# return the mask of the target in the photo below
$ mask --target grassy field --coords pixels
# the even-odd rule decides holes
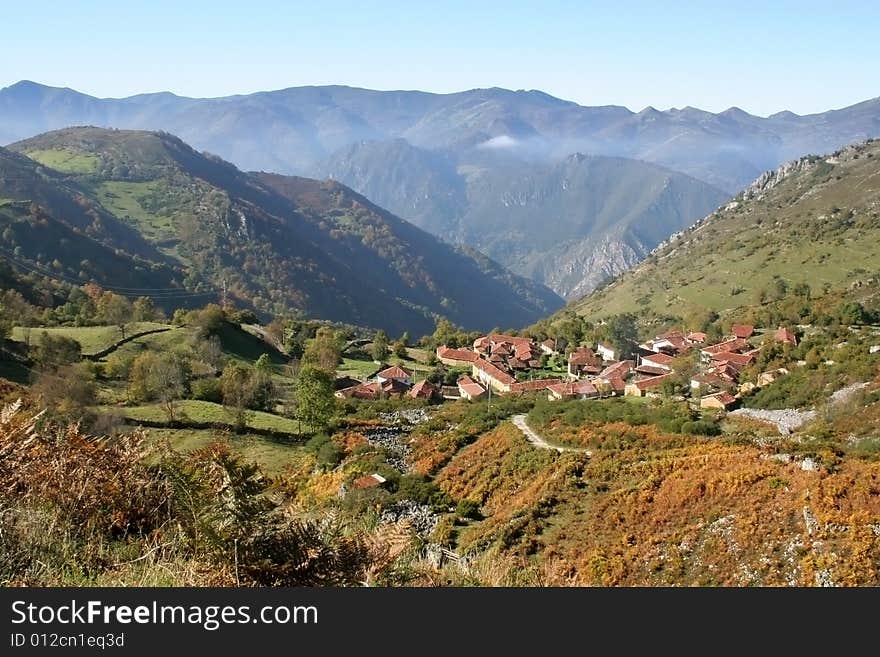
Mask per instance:
[[[247,461],[257,463],[268,475],[279,474],[287,467],[296,464],[307,456],[300,444],[282,442],[276,439],[250,434],[230,434],[213,430],[179,429],[159,429],[151,428],[146,431],[150,438],[157,441],[167,439],[177,451],[187,452],[202,448],[217,440],[224,440]]]
[[[83,354],[88,355],[97,353],[111,346],[120,340],[122,336],[118,326],[91,326],[89,327],[68,327],[36,328],[30,329],[31,333],[30,340],[33,345],[39,338],[39,336],[44,330],[51,335],[68,337],[77,340],[82,347]],[[150,330],[168,327],[169,325],[151,322],[133,322],[126,325],[126,336]],[[27,329],[20,327],[14,327],[12,333],[12,339],[21,342],[25,342]]]
[[[366,361],[347,358],[343,358],[343,362],[339,366],[337,370],[337,376],[350,376],[362,380],[377,370],[379,366],[373,361]]]
[[[132,222],[150,239],[158,241],[175,237],[175,231],[173,223],[173,213],[162,210],[154,210],[150,205],[150,199],[160,198],[167,193],[167,184],[160,180],[138,182],[124,181],[106,181],[95,187],[95,192],[101,204],[118,216]]]
[[[59,149],[51,149],[49,150],[36,150],[27,153],[28,157],[57,170],[65,173],[88,174],[97,172],[101,161],[98,156],[84,153],[74,153]]]
[[[177,412],[181,418],[185,418],[194,422],[209,422],[231,425],[231,419],[224,409],[222,405],[210,402],[197,400],[182,400],[178,403]],[[299,434],[299,423],[291,419],[260,411],[252,411],[248,426],[255,429],[274,431],[292,434]],[[101,412],[115,413],[130,420],[159,421],[164,421],[168,418],[161,405],[144,405],[129,407],[100,407]]]

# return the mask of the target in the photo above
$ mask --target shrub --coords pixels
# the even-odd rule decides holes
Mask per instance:
[[[456,507],[456,513],[460,518],[479,519],[482,517],[480,511],[480,504],[474,500],[464,499],[459,501]]]
[[[720,435],[721,431],[720,427],[711,421],[699,420],[698,421],[684,422],[680,428],[680,432],[688,434],[708,436],[713,436]]]
[[[205,377],[193,381],[191,385],[191,395],[193,399],[217,403],[222,403],[223,395],[221,381],[215,377]]]

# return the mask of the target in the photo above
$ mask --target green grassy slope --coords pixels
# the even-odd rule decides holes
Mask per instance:
[[[814,293],[827,290],[844,294],[880,277],[880,141],[846,148],[828,157],[809,157],[785,166],[784,173],[765,176],[726,206],[654,252],[645,262],[600,290],[572,304],[577,312],[592,319],[622,312],[686,315],[690,312],[708,309],[721,312],[778,298],[799,284],[808,284]]]

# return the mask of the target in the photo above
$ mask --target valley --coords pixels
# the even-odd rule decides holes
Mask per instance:
[[[65,122],[86,106],[92,123],[113,122],[114,128],[53,126],[51,99],[30,115],[16,96],[46,89],[18,85],[0,92],[0,118],[17,140],[0,150],[0,583],[6,586],[874,586],[880,576],[880,143],[869,137],[875,100],[822,118],[781,115],[760,119],[743,113],[583,107],[536,92],[482,90],[448,95],[332,88],[292,89],[240,100],[163,98],[162,111],[150,109],[153,99],[80,99],[62,111]],[[273,127],[271,150],[251,125],[251,142],[212,142],[236,152],[235,164],[192,147],[164,129],[166,117],[273,115],[297,98],[310,136]],[[735,133],[743,148],[735,158],[717,144]],[[752,171],[792,150],[797,157],[774,170]],[[823,155],[799,150],[833,142]],[[38,122],[45,133],[17,134]]]

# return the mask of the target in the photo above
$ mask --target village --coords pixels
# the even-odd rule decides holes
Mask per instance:
[[[372,399],[405,397],[428,400],[483,400],[494,395],[516,395],[546,392],[548,400],[676,396],[689,399],[701,409],[730,410],[737,406],[742,394],[769,384],[789,372],[784,367],[761,372],[751,380],[743,376],[743,370],[754,364],[763,346],[769,342],[796,346],[798,341],[793,331],[785,327],[762,331],[749,324],[734,324],[727,335],[709,345],[706,333],[670,329],[644,342],[632,345],[625,356],[612,345],[601,341],[592,346],[568,347],[551,339],[540,342],[531,338],[493,333],[477,338],[470,348],[455,348],[442,345],[435,349],[436,362],[460,373],[454,385],[443,385],[424,379],[415,382],[415,373],[400,365],[384,367],[364,381],[349,379],[335,392],[338,398]],[[555,372],[547,366],[548,359],[566,364]]]

